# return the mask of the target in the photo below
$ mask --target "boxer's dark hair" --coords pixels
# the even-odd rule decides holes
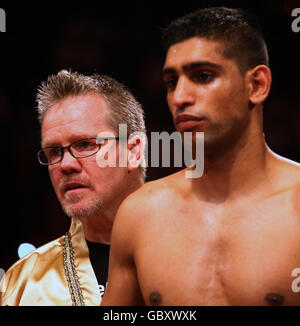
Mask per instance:
[[[221,42],[220,53],[226,57],[234,60],[242,74],[249,69],[261,64],[269,66],[268,52],[262,31],[259,23],[256,17],[249,13],[241,9],[237,9],[222,7],[212,7],[195,11],[177,19],[169,24],[162,32],[162,39],[164,48],[167,52],[170,46],[196,36],[210,40]]]

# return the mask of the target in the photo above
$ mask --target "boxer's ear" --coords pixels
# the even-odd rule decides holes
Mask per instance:
[[[137,168],[142,164],[144,157],[144,147],[145,149],[144,139],[138,135],[135,135],[128,140],[127,151],[127,155],[128,171],[132,171]]]
[[[267,66],[263,65],[258,65],[252,69],[247,72],[246,75],[247,81],[246,81],[249,88],[249,101],[254,105],[263,103],[267,97],[270,91],[271,84],[272,78],[270,69]]]

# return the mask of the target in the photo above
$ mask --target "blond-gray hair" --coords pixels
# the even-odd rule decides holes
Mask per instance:
[[[109,76],[101,74],[95,74],[91,76],[87,76],[79,73],[65,70],[61,70],[56,75],[52,75],[48,77],[47,81],[43,82],[38,89],[37,98],[37,107],[38,117],[41,127],[46,113],[51,107],[69,96],[75,96],[84,95],[90,93],[98,94],[102,96],[108,105],[110,113],[108,122],[114,131],[118,132],[119,124],[126,124],[128,133],[130,135],[135,132],[141,132],[145,134],[146,130],[144,118],[144,113],[141,104],[135,98],[131,92],[121,83]],[[142,170],[143,178],[145,178],[145,169],[143,166]]]

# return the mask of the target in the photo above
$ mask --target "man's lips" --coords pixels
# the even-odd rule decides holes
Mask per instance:
[[[188,129],[192,128],[200,122],[204,120],[203,119],[199,117],[193,115],[185,114],[179,114],[175,119],[175,124],[177,127],[177,128],[182,130],[184,129]]]
[[[87,188],[87,186],[77,182],[69,182],[64,185],[62,189],[64,193],[68,191],[81,189],[86,188]]]

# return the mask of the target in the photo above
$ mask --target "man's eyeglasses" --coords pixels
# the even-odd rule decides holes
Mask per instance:
[[[88,138],[77,141],[65,147],[57,146],[50,146],[42,149],[38,151],[37,156],[40,164],[45,165],[52,165],[61,162],[63,158],[65,150],[66,148],[72,156],[77,159],[91,156],[97,153],[101,149],[101,144],[96,142],[100,140],[109,140],[114,139],[118,141],[119,137],[105,137],[103,138]]]

